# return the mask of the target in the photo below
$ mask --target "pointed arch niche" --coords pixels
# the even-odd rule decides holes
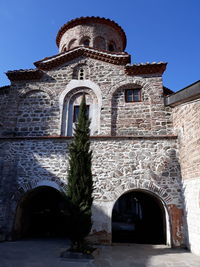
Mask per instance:
[[[88,80],[72,80],[67,86],[60,96],[60,107],[62,116],[61,123],[61,136],[72,136],[76,121],[76,118],[80,104],[83,93],[85,93],[86,99],[86,104],[88,107],[88,114],[91,121],[90,128],[91,132],[89,133],[92,135],[98,135],[100,131],[100,113],[102,100],[101,96],[101,92],[99,86],[92,82]]]

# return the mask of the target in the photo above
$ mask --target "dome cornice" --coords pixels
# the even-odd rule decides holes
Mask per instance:
[[[126,35],[123,29],[117,23],[112,20],[100,17],[96,17],[92,16],[93,17],[82,17],[74,19],[68,22],[62,26],[58,32],[56,39],[56,43],[59,48],[60,41],[64,33],[71,28],[72,28],[78,25],[82,25],[88,23],[95,23],[104,24],[110,26],[117,31],[122,38],[123,44],[123,49],[125,49],[127,40],[126,39]]]

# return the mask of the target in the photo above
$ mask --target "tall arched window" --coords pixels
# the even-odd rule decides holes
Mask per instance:
[[[90,118],[91,122],[90,127],[91,131],[90,134],[93,135],[97,134],[98,130],[98,101],[95,94],[94,93],[91,89],[87,88],[76,88],[65,97],[64,102],[63,112],[62,125],[62,135],[72,136],[74,131],[75,126],[77,122],[79,111],[80,106],[83,94],[84,93],[85,93],[87,109],[88,117]]]

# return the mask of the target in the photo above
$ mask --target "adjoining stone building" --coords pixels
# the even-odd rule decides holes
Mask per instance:
[[[96,17],[82,17],[66,23],[59,31],[56,40],[59,50],[57,55],[45,58],[34,63],[36,69],[8,71],[7,75],[12,85],[0,88],[0,136],[0,166],[1,170],[0,189],[0,235],[2,240],[26,237],[32,235],[67,235],[67,213],[65,209],[65,189],[67,185],[68,151],[77,117],[81,96],[85,91],[89,117],[91,121],[91,148],[93,152],[93,163],[92,168],[94,184],[93,226],[90,237],[94,242],[110,244],[116,242],[165,243],[176,247],[187,246],[200,255],[200,228],[198,224],[200,204],[200,156],[199,114],[200,97],[199,82],[175,94],[162,85],[162,76],[167,64],[163,62],[155,63],[130,64],[131,60],[130,55],[124,51],[126,47],[126,36],[122,28],[116,23],[108,19]]]

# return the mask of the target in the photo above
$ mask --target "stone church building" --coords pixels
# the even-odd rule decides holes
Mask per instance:
[[[167,244],[173,247],[187,247],[200,256],[200,85],[199,81],[175,93],[163,85],[162,78],[167,64],[163,62],[151,63],[131,64],[131,57],[125,50],[127,41],[125,32],[118,24],[111,20],[98,17],[82,17],[70,21],[61,27],[56,38],[58,53],[34,63],[34,69],[8,71],[6,74],[12,84],[0,88],[0,237],[2,241],[36,236],[67,236],[67,223],[70,219],[65,208],[65,192],[67,184],[68,158],[68,149],[71,142],[83,92],[85,91],[89,117],[91,121],[91,148],[93,152],[92,170],[94,183],[93,226],[89,237],[93,242],[105,244],[116,242],[158,244]]]

